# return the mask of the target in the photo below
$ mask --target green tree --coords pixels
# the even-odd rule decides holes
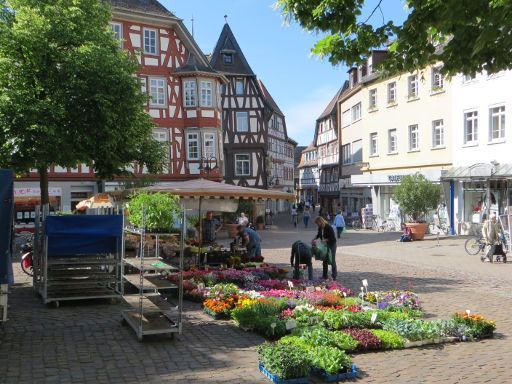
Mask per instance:
[[[108,179],[116,175],[127,174],[127,165],[134,162],[146,165],[150,172],[160,172],[164,158],[163,147],[151,138],[153,123],[142,107],[148,98],[142,92],[136,73],[138,66],[136,59],[127,52],[121,51],[108,25],[111,15],[110,7],[100,0],[0,0],[0,86],[0,165],[22,173],[34,168],[39,171],[42,203],[48,202],[48,167],[53,164],[65,167],[75,167],[79,162],[93,167],[98,179]]]
[[[367,59],[372,49],[388,45],[391,41],[388,58],[383,64],[385,70],[391,73],[415,70],[439,61],[444,63],[444,70],[449,76],[460,72],[471,74],[485,70],[492,73],[512,68],[512,0],[404,0],[403,5],[407,10],[407,18],[403,24],[396,24],[392,21],[386,21],[380,6],[383,0],[281,0],[277,0],[276,6],[289,19],[297,21],[301,26],[310,31],[314,31],[326,36],[318,41],[313,49],[313,53],[327,58],[334,65],[343,62],[350,66],[362,63]],[[382,18],[381,26],[374,26],[379,20],[374,18]],[[369,14],[364,20],[361,16],[364,12]],[[397,7],[403,6],[400,1],[395,1]]]
[[[407,175],[402,178],[400,185],[397,186],[394,191],[393,198],[399,205],[401,212],[412,218],[414,222],[422,221],[430,210],[437,208],[441,199],[441,187],[439,184],[435,184],[428,180],[422,175],[419,173],[412,175]]]

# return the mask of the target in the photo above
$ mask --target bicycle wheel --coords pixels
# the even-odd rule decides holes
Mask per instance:
[[[356,230],[357,231],[361,229],[361,224],[360,220],[354,220],[352,223],[352,229]]]
[[[480,243],[480,239],[478,238],[471,238],[465,241],[465,248],[466,252],[470,255],[476,255],[480,252],[481,248]]]

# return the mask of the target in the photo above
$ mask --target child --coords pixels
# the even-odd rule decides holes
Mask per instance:
[[[407,227],[405,223],[401,223],[402,235],[399,241],[402,242],[411,242],[412,240],[412,236],[411,229],[408,227]]]

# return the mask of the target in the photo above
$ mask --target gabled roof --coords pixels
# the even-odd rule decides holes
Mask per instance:
[[[254,74],[243,53],[228,23],[226,23],[223,28],[215,48],[210,59],[210,63],[214,69],[229,74],[254,75]],[[222,53],[233,53],[233,64],[224,64],[223,60]]]
[[[186,64],[175,71],[178,73],[182,73],[203,72],[217,74],[206,61],[205,65],[199,60],[196,57],[193,52],[189,52]]]
[[[157,0],[108,0],[113,7],[120,8],[133,11],[140,11],[146,13],[162,16],[175,17],[175,15],[168,10]]]
[[[340,96],[343,92],[349,88],[349,82],[345,81],[342,87],[341,87],[322,113],[318,118],[317,121],[321,120],[329,116],[337,110],[337,101]]]
[[[258,79],[257,82],[260,89],[266,102],[267,102],[270,108],[274,110],[274,112],[276,112],[284,117],[283,113],[280,109],[277,104],[274,100],[261,80]]]

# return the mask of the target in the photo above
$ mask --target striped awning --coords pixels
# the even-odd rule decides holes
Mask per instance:
[[[164,183],[148,187],[142,188],[144,190],[154,192],[172,193],[181,197],[190,197],[194,198],[203,197],[216,199],[220,198],[227,199],[236,199],[240,198],[251,199],[261,199],[265,200],[269,199],[276,200],[295,200],[295,194],[272,190],[266,190],[254,188],[244,187],[202,179],[196,179],[187,181],[171,182]]]

